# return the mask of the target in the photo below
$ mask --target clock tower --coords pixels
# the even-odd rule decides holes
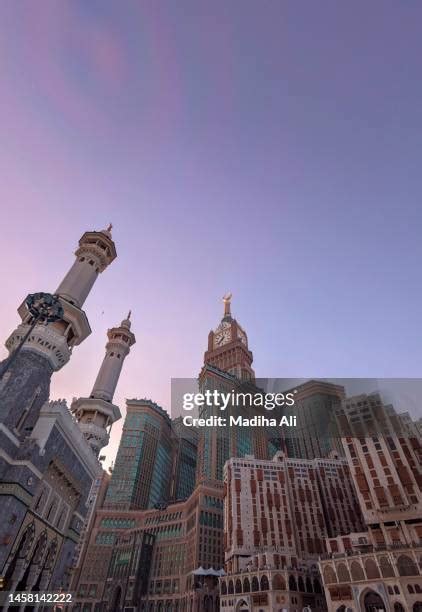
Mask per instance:
[[[231,304],[232,294],[228,293],[223,297],[224,307],[224,314],[221,321],[215,330],[210,331],[208,338],[208,349],[205,353],[204,358],[204,363],[214,366],[231,374],[241,381],[253,381],[255,378],[255,374],[252,368],[253,357],[252,353],[248,348],[248,339],[246,333],[238,322],[231,316]]]
[[[202,393],[216,390],[222,393],[262,394],[262,390],[256,387],[255,374],[252,366],[253,356],[248,347],[248,340],[246,332],[231,314],[231,293],[224,295],[224,311],[222,319],[215,330],[210,331],[208,338],[208,348],[204,356],[204,364],[199,375],[199,388]],[[265,429],[259,427],[225,426],[201,427],[199,434],[196,482],[211,481],[223,482],[224,463],[231,457],[240,457],[252,454],[255,458],[264,459],[268,457],[268,446]],[[228,422],[231,416],[251,417],[262,413],[263,409],[246,403],[240,407],[230,403],[223,413]],[[219,406],[204,404],[198,411],[199,418],[219,417],[223,415]]]

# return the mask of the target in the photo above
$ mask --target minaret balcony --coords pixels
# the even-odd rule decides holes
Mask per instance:
[[[87,252],[90,252],[98,257],[101,268],[101,272],[116,258],[117,254],[115,245],[112,239],[103,232],[88,231],[84,233],[79,242],[79,247],[75,254],[78,256]]]
[[[62,320],[66,323],[66,327],[70,327],[72,332],[71,341],[66,340],[70,347],[78,345],[91,334],[91,329],[85,312],[78,307],[59,296],[59,300],[63,310],[63,316]],[[24,300],[17,310],[23,322],[28,319],[29,315],[25,300]],[[67,333],[65,338],[69,338],[69,333]]]
[[[71,405],[71,411],[79,421],[84,412],[99,413],[105,416],[110,420],[110,424],[113,423],[121,418],[121,413],[119,407],[111,403],[99,398],[76,398]]]

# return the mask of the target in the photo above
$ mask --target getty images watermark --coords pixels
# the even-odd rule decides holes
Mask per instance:
[[[233,390],[229,392],[223,392],[216,390],[207,390],[202,393],[183,393],[183,410],[190,411],[196,408],[202,409],[205,407],[216,408],[223,412],[228,409],[251,408],[263,409],[271,411],[277,408],[294,406],[296,390],[286,393],[265,393],[237,392]],[[227,416],[210,415],[205,418],[188,415],[183,415],[183,422],[185,426],[198,427],[223,427],[230,426],[253,427],[274,427],[278,426],[291,427],[296,427],[296,415],[282,416],[278,418],[270,418],[262,414],[247,417],[237,414]]]

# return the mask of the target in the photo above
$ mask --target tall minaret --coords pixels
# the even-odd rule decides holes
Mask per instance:
[[[127,318],[123,320],[120,326],[108,330],[108,341],[106,345],[106,353],[89,398],[78,398],[73,401],[71,409],[78,421],[81,430],[96,455],[98,455],[101,449],[108,444],[111,425],[122,417],[119,408],[112,402],[125,358],[129,354],[131,346],[136,342],[135,336],[131,330],[130,311]]]
[[[48,324],[40,323],[35,326],[11,365],[0,381],[0,421],[6,425],[16,434],[28,434],[32,429],[38,416],[40,406],[48,399],[52,372],[59,370],[69,361],[73,347],[80,344],[91,332],[87,317],[82,307],[99,273],[105,270],[116,257],[116,248],[111,238],[111,224],[106,230],[85,232],[79,241],[75,262],[56,291],[62,310],[62,318]],[[7,339],[6,346],[10,354],[14,352],[29,331],[33,322],[33,317],[24,300],[17,310],[22,321]]]

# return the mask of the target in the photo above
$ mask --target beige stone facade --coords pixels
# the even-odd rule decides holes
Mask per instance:
[[[221,593],[221,610],[263,610],[267,612],[288,610],[300,612],[309,605],[312,610],[321,611],[326,609],[318,567],[318,555],[322,553],[325,539],[329,533],[347,533],[352,525],[362,528],[363,523],[346,460],[338,457],[310,460],[290,459],[279,451],[273,461],[258,460],[251,457],[231,459],[225,465],[225,563],[226,576],[220,579]]]

